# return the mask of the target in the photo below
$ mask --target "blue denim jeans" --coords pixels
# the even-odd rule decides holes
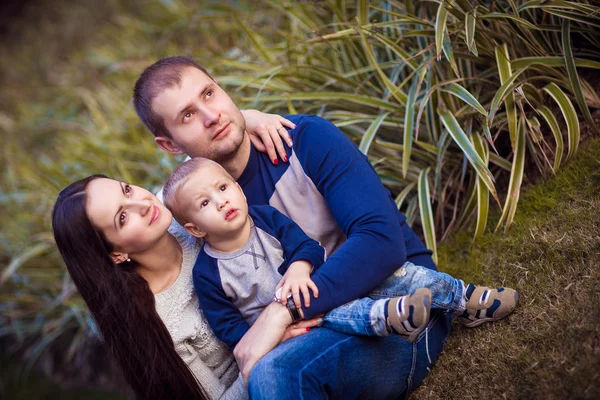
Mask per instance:
[[[386,322],[384,310],[387,301],[381,300],[410,294],[420,288],[429,288],[432,292],[432,307],[452,311],[457,314],[464,312],[465,302],[463,295],[464,282],[447,274],[407,262],[403,266],[366,297],[348,303],[332,310],[323,317],[322,327],[348,334],[375,336],[386,336],[391,333]]]
[[[385,337],[374,337],[350,335],[328,329],[316,328],[304,335],[288,340],[270,352],[257,363],[251,372],[248,389],[251,399],[281,400],[292,399],[397,399],[402,398],[419,386],[439,356],[449,334],[453,318],[452,313],[441,310],[433,310],[427,327],[412,344],[395,334]]]

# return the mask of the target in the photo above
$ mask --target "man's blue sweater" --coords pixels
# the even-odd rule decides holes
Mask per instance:
[[[404,216],[399,213],[390,193],[383,185],[368,160],[346,136],[334,125],[320,117],[308,115],[295,115],[286,117],[296,124],[296,128],[290,131],[293,142],[292,149],[286,146],[289,163],[273,165],[267,154],[260,153],[252,146],[248,164],[238,180],[246,195],[249,205],[271,205],[296,222],[309,236],[323,245],[327,252],[327,260],[311,277],[319,289],[319,298],[311,298],[311,308],[303,308],[305,317],[309,318],[328,311],[347,302],[364,296],[382,282],[407,261],[436,270],[430,252],[408,225]]]

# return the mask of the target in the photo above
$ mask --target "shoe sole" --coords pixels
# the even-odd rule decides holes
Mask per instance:
[[[406,340],[411,343],[415,341],[418,336],[426,327],[429,321],[429,317],[431,305],[431,297],[428,293],[423,296],[423,300],[425,307],[423,311],[422,316],[424,323],[411,333]]]

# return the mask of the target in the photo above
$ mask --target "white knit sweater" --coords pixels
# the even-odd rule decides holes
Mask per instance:
[[[155,295],[157,312],[165,324],[173,339],[176,350],[212,399],[234,400],[249,398],[244,386],[235,360],[229,348],[214,335],[199,306],[198,299],[194,292],[192,277],[192,269],[201,246],[197,239],[189,235],[179,225],[173,224],[169,230],[178,241],[183,251],[183,260],[181,272],[176,280],[167,290]]]

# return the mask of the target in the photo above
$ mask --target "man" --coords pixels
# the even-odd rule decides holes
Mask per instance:
[[[267,155],[257,152],[245,131],[245,121],[236,105],[201,66],[186,57],[171,57],[157,62],[144,71],[135,85],[134,102],[138,115],[155,136],[156,143],[166,152],[206,157],[219,162],[241,185],[250,204],[270,204],[294,220],[310,236],[326,248],[328,260],[311,276],[320,294],[301,310],[308,319],[367,294],[407,261],[435,269],[431,255],[408,225],[366,158],[334,125],[316,116],[288,116],[297,126],[291,132],[293,146],[287,148],[281,164],[272,162]],[[325,398],[393,398],[401,396],[418,386],[439,354],[447,337],[452,318],[449,314],[433,313],[427,333],[412,345],[397,336],[381,338],[354,337],[321,329],[287,342],[273,350],[254,367],[249,384],[250,395],[254,398]],[[266,377],[272,378],[268,386],[260,382]],[[239,363],[244,364],[244,357],[237,357]]]

